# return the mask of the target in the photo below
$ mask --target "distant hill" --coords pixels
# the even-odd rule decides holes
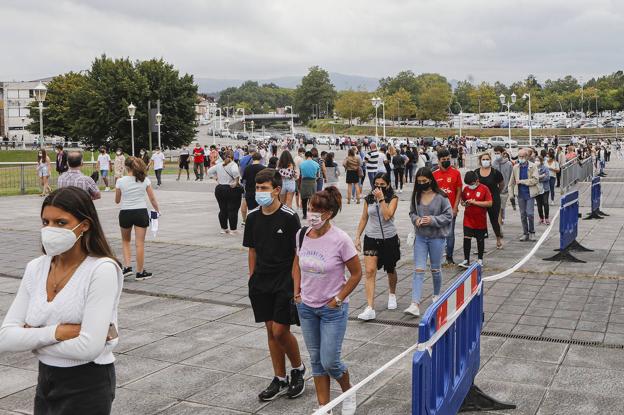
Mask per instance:
[[[377,89],[379,83],[379,79],[371,77],[334,73],[330,73],[330,77],[337,90],[343,90],[352,89],[356,90],[361,89],[369,91],[373,91]],[[248,79],[219,79],[195,77],[195,82],[198,86],[199,92],[208,93],[217,93],[229,87],[239,86]],[[302,76],[285,76],[269,79],[251,79],[262,84],[273,83],[281,87],[288,88],[294,88],[301,82]]]

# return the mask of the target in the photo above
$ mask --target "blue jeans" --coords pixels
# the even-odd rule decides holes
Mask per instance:
[[[319,308],[314,308],[300,302],[297,306],[302,332],[307,349],[310,355],[313,376],[324,376],[329,374],[333,379],[340,379],[348,369],[341,360],[341,354],[342,344],[347,327],[348,315],[348,304],[344,302],[341,307],[332,309],[325,305]]]
[[[525,199],[518,197],[517,199],[520,212],[522,225],[523,229],[523,235],[527,236],[531,233],[535,233],[534,224],[534,207],[535,205],[534,198]]]
[[[442,256],[444,248],[446,242],[445,238],[432,238],[416,235],[414,245],[414,262],[415,270],[413,275],[412,294],[412,302],[419,304],[422,296],[422,288],[425,272],[427,265],[427,258],[429,258],[434,288],[434,295],[439,295],[442,283],[441,266]]]
[[[446,244],[446,257],[448,258],[452,258],[453,256],[454,249],[455,243],[455,232],[456,216],[454,216],[452,220],[450,230],[448,235],[445,240]]]
[[[368,176],[371,187],[372,188],[374,188],[374,180],[377,173],[378,172],[367,172]]]

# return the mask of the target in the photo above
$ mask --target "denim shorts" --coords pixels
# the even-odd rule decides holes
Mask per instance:
[[[102,178],[108,177],[108,172],[110,171],[106,170],[100,170],[100,174]]]
[[[295,180],[293,179],[284,179],[283,182],[281,190],[281,194],[289,193],[293,193],[296,191],[296,187]]]

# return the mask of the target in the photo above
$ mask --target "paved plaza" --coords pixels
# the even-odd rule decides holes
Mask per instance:
[[[260,403],[256,395],[269,383],[272,373],[264,325],[255,324],[247,296],[247,252],[241,245],[242,235],[220,235],[212,183],[176,182],[173,176],[165,176],[163,186],[156,192],[162,211],[159,234],[146,243],[146,267],[155,277],[144,282],[126,281],[120,308],[120,344],[116,351],[117,389],[114,414],[309,414],[317,407],[311,378],[302,397],[293,401],[283,398],[270,403]],[[519,409],[502,412],[512,414],[621,414],[624,402],[624,162],[612,161],[603,187],[603,210],[612,215],[602,220],[579,221],[579,242],[595,251],[575,254],[584,264],[542,261],[559,246],[556,226],[538,252],[517,273],[493,283],[485,283],[485,322],[481,345],[481,369],[475,383],[492,396],[517,404]],[[355,383],[416,342],[418,320],[401,313],[410,303],[412,262],[410,250],[404,245],[398,273],[398,310],[386,311],[387,287],[384,275],[378,275],[377,322],[349,321],[343,352]],[[38,217],[41,199],[35,196],[0,197],[0,317],[5,314],[15,294],[26,263],[40,253]],[[411,406],[411,357],[405,358],[358,392],[358,414],[409,414]],[[0,354],[0,414],[31,413],[38,363],[31,353]],[[496,250],[494,237],[486,241],[485,276],[508,269],[528,253],[534,244],[516,241],[521,233],[519,215],[508,207],[504,250]],[[113,192],[96,203],[105,231],[118,255],[122,254]],[[354,236],[362,205],[345,205],[334,223]],[[395,218],[403,244],[411,226],[408,216],[410,191],[403,192]],[[365,306],[363,281],[351,296],[350,315],[355,317]],[[589,212],[588,184],[580,183],[582,213]],[[443,270],[444,287],[448,287],[461,270],[449,267]],[[429,276],[425,282],[424,307],[429,306],[432,286]],[[294,330],[306,361],[308,356],[299,328]],[[460,238],[455,258],[462,258]],[[538,225],[538,236],[546,227]]]

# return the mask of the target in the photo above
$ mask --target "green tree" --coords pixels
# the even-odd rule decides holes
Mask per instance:
[[[454,113],[458,113],[460,111],[460,107],[455,104],[456,102],[460,104],[463,112],[469,113],[478,111],[473,107],[473,103],[471,97],[474,94],[475,88],[469,81],[460,81],[455,89],[454,94],[453,105],[451,107]]]
[[[370,102],[371,94],[365,91],[360,91],[348,90],[338,93],[335,105],[335,112],[341,117],[349,120],[349,125],[352,125],[353,119],[360,119],[360,120],[368,118],[373,113],[373,108]]]
[[[386,113],[386,117],[392,119],[405,119],[416,115],[417,109],[416,105],[412,102],[411,94],[403,88],[401,88],[393,94],[385,98]]]
[[[412,101],[416,101],[417,97],[420,92],[420,84],[415,74],[410,70],[406,70],[400,72],[393,77],[382,78],[379,82],[379,89],[382,93],[382,95],[391,95],[402,89],[406,90],[410,94]]]
[[[318,66],[314,66],[309,69],[309,73],[302,78],[301,84],[297,86],[294,97],[295,105],[295,112],[299,114],[300,118],[303,122],[307,121],[315,111],[315,104],[320,108],[319,113],[329,107],[330,115],[333,108],[335,99],[337,94],[334,86],[331,82],[328,72]]]
[[[419,94],[418,118],[422,120],[431,120],[440,121],[448,119],[448,111],[451,95],[450,86],[438,83],[426,88]]]
[[[470,102],[474,112],[494,112],[500,110],[500,104],[499,99],[493,86],[485,82],[483,82],[470,92]]]

